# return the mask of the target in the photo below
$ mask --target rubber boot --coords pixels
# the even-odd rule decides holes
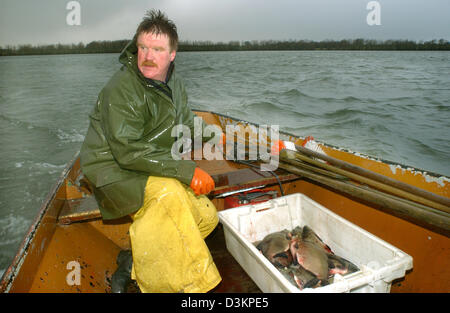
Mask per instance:
[[[122,250],[118,255],[117,260],[118,268],[112,276],[111,281],[111,293],[126,293],[129,285],[132,281],[131,277],[132,263],[132,255],[131,250]]]

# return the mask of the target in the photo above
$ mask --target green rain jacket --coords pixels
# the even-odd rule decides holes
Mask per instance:
[[[171,153],[172,146],[176,139],[171,136],[172,128],[179,123],[188,126],[193,134],[194,115],[187,103],[187,96],[184,85],[176,75],[172,65],[165,83],[145,78],[137,67],[136,36],[125,48],[118,59],[123,65],[113,76],[99,94],[97,102],[90,116],[90,124],[80,152],[81,170],[94,187],[94,193],[104,220],[122,217],[136,211],[142,206],[147,178],[151,176],[172,177],[189,186],[191,182],[196,165],[194,161],[186,160],[173,160]]]

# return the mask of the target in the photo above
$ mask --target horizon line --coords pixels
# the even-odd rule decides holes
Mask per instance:
[[[450,39],[440,38],[436,38],[427,40],[423,39],[401,39],[397,38],[385,39],[380,39],[368,38],[357,37],[353,38],[329,39],[316,40],[306,39],[260,39],[238,40],[233,40],[223,41],[225,40],[213,41],[208,39],[202,40],[179,40],[179,44],[188,43],[211,43],[215,44],[222,43],[228,44],[237,42],[241,44],[246,42],[251,43],[260,42],[258,43],[271,42],[278,42],[282,43],[289,42],[297,42],[301,41],[306,42],[338,42],[348,40],[363,40],[380,42],[393,41],[408,41],[416,43],[438,41],[443,40],[449,43]],[[100,39],[92,40],[88,42],[81,41],[77,42],[65,43],[57,42],[59,43],[34,43],[36,44],[29,43],[7,44],[0,44],[0,48],[2,48],[10,46],[14,47],[19,46],[38,46],[61,45],[78,45],[81,43],[84,45],[94,42],[102,42],[127,41],[131,41],[132,39]]]

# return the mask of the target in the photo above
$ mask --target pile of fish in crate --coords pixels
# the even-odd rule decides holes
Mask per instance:
[[[315,232],[306,225],[303,227],[297,226],[292,231],[286,230],[269,234],[260,241],[253,243],[256,247],[292,284],[300,289],[321,287],[333,283],[334,274],[346,275],[360,270],[357,266],[345,259],[333,253],[327,244],[323,242]]]

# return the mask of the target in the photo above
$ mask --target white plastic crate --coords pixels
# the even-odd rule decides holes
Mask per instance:
[[[222,211],[218,213],[220,221],[224,226],[225,239],[228,250],[263,292],[331,292],[335,293],[348,292],[389,292],[392,280],[405,276],[405,271],[412,268],[412,257],[400,250],[341,217],[301,193],[297,193],[254,205],[248,205]],[[323,287],[299,289],[288,281],[256,248],[252,243],[264,238],[267,234],[285,229],[292,230],[295,226],[310,226],[318,235],[332,250],[336,254],[352,262],[359,267],[360,271],[343,276],[335,274],[334,283]]]

